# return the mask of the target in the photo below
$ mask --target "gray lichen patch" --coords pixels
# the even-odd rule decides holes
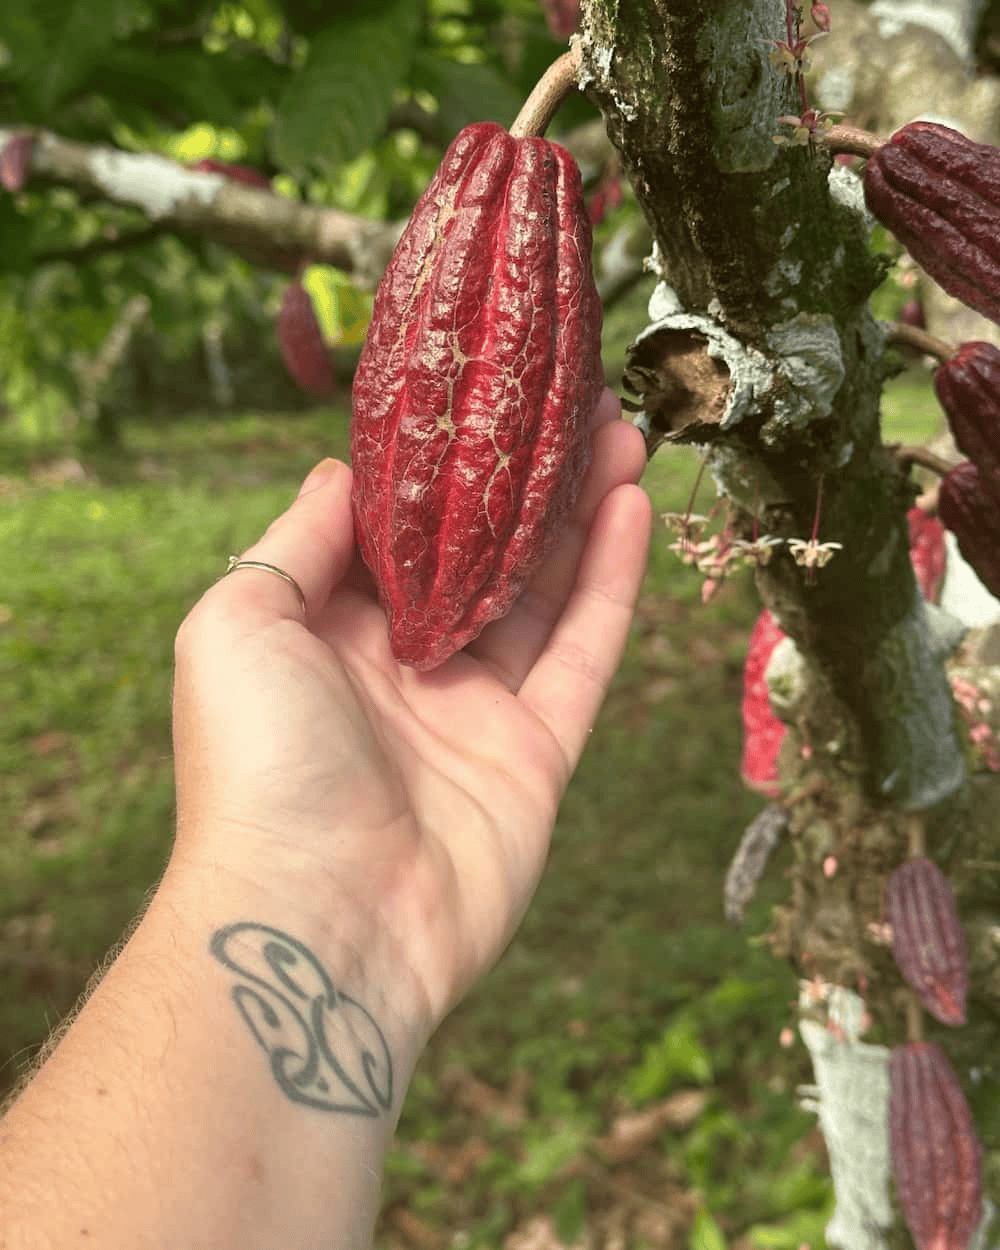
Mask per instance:
[[[227,181],[220,175],[187,172],[171,160],[150,154],[119,153],[110,149],[97,148],[89,159],[94,177],[111,200],[140,205],[152,219],[173,215],[188,197],[209,205]]]
[[[886,633],[880,648],[878,668],[884,675],[885,707],[880,786],[882,794],[906,810],[926,809],[953,794],[964,781],[966,773],[960,745],[954,730],[954,704],[942,664],[964,635],[963,626],[941,609],[931,611],[916,584],[910,612]]]
[[[833,317],[827,314],[800,313],[791,320],[773,327],[767,333],[767,344],[777,356],[777,371],[788,383],[775,403],[775,415],[761,428],[761,438],[765,445],[776,445],[790,430],[802,430],[810,421],[831,415],[835,398],[844,380],[845,372],[841,343]]]
[[[770,66],[769,54],[774,38],[784,37],[784,0],[757,0],[749,2],[714,5],[699,34],[698,49],[705,62],[704,84],[712,96],[715,156],[719,169],[729,173],[767,169],[775,159],[776,117],[787,111],[787,79]]]

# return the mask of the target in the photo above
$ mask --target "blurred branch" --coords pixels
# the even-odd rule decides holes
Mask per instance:
[[[257,266],[293,274],[307,261],[323,261],[353,274],[359,286],[373,288],[381,276],[401,231],[401,224],[375,222],[339,210],[311,205],[268,191],[252,188],[217,174],[190,171],[173,160],[148,153],[135,154],[104,146],[70,141],[43,129],[33,129],[34,144],[26,176],[28,182],[41,181],[73,188],[83,195],[139,208],[163,231],[188,232],[225,244]],[[0,129],[0,148],[26,129]]]

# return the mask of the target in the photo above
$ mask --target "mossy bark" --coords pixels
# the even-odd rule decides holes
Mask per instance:
[[[808,571],[782,545],[757,575],[761,596],[803,657],[805,679],[788,719],[781,771],[795,856],[789,900],[776,914],[773,947],[807,976],[863,995],[880,1042],[889,1047],[907,1039],[906,989],[886,947],[873,940],[870,926],[881,921],[885,877],[912,849],[914,820],[928,823],[928,852],[949,869],[941,832],[968,813],[970,787],[944,662],[963,632],[946,614],[926,605],[913,577],[906,514],[919,492],[879,437],[880,393],[891,368],[867,299],[884,274],[884,262],[872,254],[857,179],[817,146],[775,144],[779,116],[802,111],[796,83],[771,65],[772,41],[785,39],[785,0],[584,0],[581,30],[582,88],[601,110],[655,239],[652,262],[663,280],[625,375],[644,413],[650,447],[681,441],[705,447],[717,486],[733,503],[741,536],[750,538],[752,509],[757,508],[759,533],[808,540],[821,493],[818,540],[843,544],[824,567]],[[982,1028],[996,1041],[995,991],[998,961],[977,919],[976,968],[987,968],[990,1026],[972,997],[969,1036],[985,1057]],[[963,859],[1000,860],[984,848],[981,822],[962,844]],[[882,1245],[883,1221],[866,1244]],[[998,904],[995,874],[986,893]]]

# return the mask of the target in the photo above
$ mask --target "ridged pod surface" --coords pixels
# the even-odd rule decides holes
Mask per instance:
[[[495,123],[477,123],[459,133],[417,205],[377,290],[369,332],[354,378],[352,427],[353,499],[358,542],[389,618],[392,650],[397,659],[424,671],[436,667],[510,609],[569,518],[589,461],[589,419],[604,386],[600,357],[601,306],[591,271],[591,236],[578,169],[568,151],[538,137],[515,139]]]
[[[290,374],[302,389],[317,396],[329,395],[335,387],[335,378],[331,361],[309,294],[301,282],[295,281],[286,288],[278,319],[278,339],[283,358]]]
[[[990,145],[977,143],[950,127],[917,120],[902,127],[866,161],[863,179],[866,202],[872,214],[904,244],[914,258],[944,290],[990,319],[1000,322],[1000,150]]]
[[[1000,507],[1000,349],[987,341],[971,341],[963,344],[954,355],[936,369],[934,377],[935,392],[945,412],[958,448],[976,465],[980,482]]]
[[[886,890],[886,917],[892,929],[892,948],[897,964],[927,1010],[943,1023],[957,1026],[965,1023],[968,985],[968,960],[966,943],[951,886],[937,865],[925,857],[915,857],[898,866],[891,875]]]
[[[941,482],[938,500],[938,513],[945,526],[954,534],[961,554],[987,589],[996,597],[1000,597],[1000,514],[989,492],[985,489],[975,465],[970,461],[963,461],[947,472]]]
[[[914,1042],[894,1048],[890,1056],[890,1153],[900,1203],[918,1250],[965,1250],[982,1217],[981,1148],[966,1100],[956,1076],[942,1050],[934,1043]]]

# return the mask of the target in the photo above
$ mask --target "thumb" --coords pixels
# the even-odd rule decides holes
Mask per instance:
[[[271,524],[262,538],[239,557],[241,561],[265,562],[287,573],[301,589],[307,608],[307,617],[316,614],[349,568],[354,550],[354,533],[350,498],[352,474],[347,465],[329,457],[316,465],[306,477],[292,506]],[[245,605],[272,610],[277,616],[302,620],[301,606],[293,586],[266,570],[238,568],[218,583],[218,593],[231,596],[234,608],[238,597]]]

